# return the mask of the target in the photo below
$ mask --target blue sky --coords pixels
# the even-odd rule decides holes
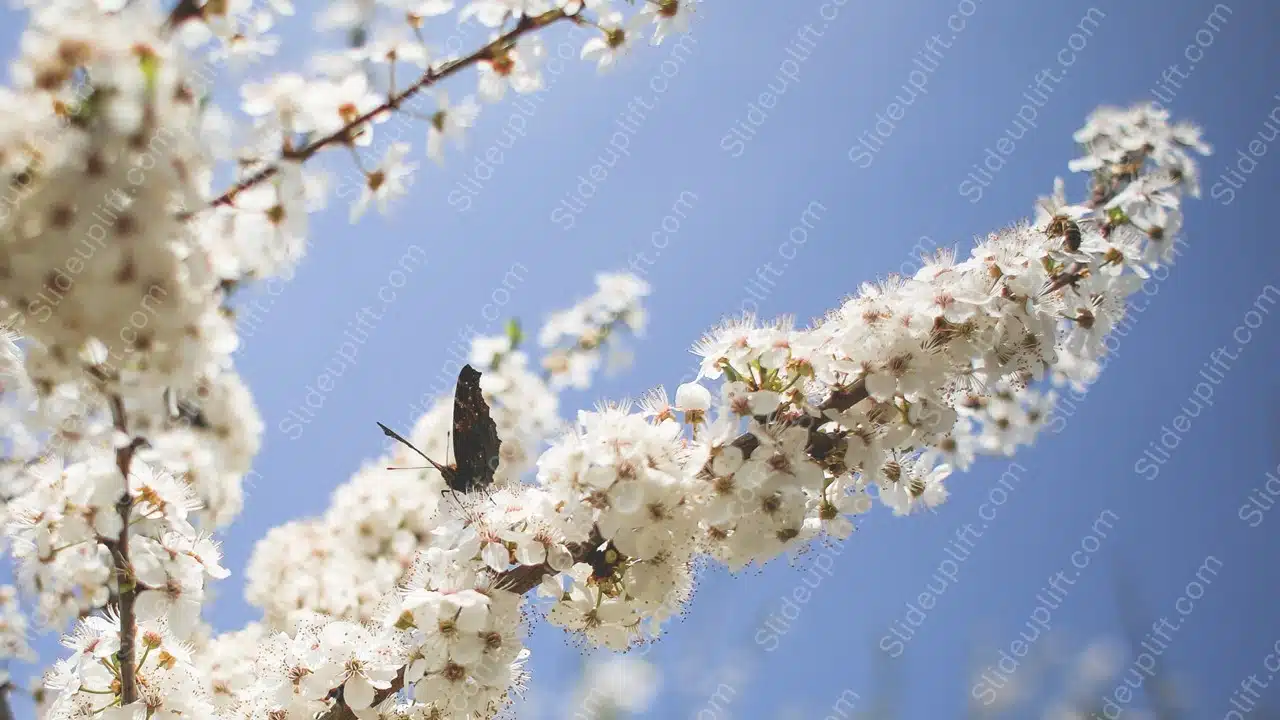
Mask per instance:
[[[1266,680],[1263,659],[1280,637],[1270,562],[1280,545],[1280,517],[1241,509],[1279,467],[1280,387],[1273,372],[1280,313],[1249,315],[1267,284],[1280,285],[1271,209],[1280,167],[1264,121],[1279,116],[1276,4],[1255,0],[1217,6],[1208,2],[1028,3],[1011,0],[848,3],[840,7],[813,2],[732,4],[711,0],[699,13],[692,44],[641,49],[623,69],[604,80],[574,61],[520,120],[511,102],[486,109],[465,153],[451,152],[445,170],[427,167],[391,216],[348,225],[343,202],[315,218],[310,254],[247,337],[238,359],[268,426],[246,510],[224,542],[232,573],[208,615],[219,629],[232,629],[257,616],[242,599],[242,572],[255,541],[281,522],[323,511],[333,488],[384,446],[374,420],[408,428],[414,401],[436,388],[455,339],[472,331],[497,332],[508,315],[532,325],[591,289],[594,272],[637,267],[652,286],[650,332],[636,343],[633,369],[565,399],[565,412],[684,380],[696,366],[687,349],[722,316],[750,308],[807,320],[834,306],[862,282],[912,264],[913,247],[969,246],[972,238],[1024,217],[1060,174],[1078,197],[1085,181],[1065,170],[1077,152],[1069,137],[1096,105],[1160,99],[1176,116],[1201,122],[1216,153],[1202,162],[1204,197],[1188,201],[1184,251],[1087,395],[1015,462],[988,460],[949,481],[953,497],[937,514],[900,519],[878,509],[831,560],[829,575],[810,576],[811,559],[736,576],[707,572],[683,621],[649,654],[664,670],[664,686],[648,717],[845,717],[832,708],[843,693],[865,709],[879,690],[894,689],[902,718],[960,717],[971,690],[971,664],[994,665],[1031,618],[1040,618],[1064,650],[1120,629],[1114,578],[1128,580],[1138,624],[1182,622],[1158,662],[1182,676],[1194,717],[1224,717],[1233,691],[1251,672]],[[355,360],[302,431],[280,429],[366,305],[379,314]],[[545,706],[575,680],[579,653],[556,628],[539,627],[531,639],[534,692]],[[896,659],[884,639],[943,566],[953,577]],[[1168,459],[1153,472],[1139,462],[1203,381],[1213,403],[1183,423]],[[822,577],[772,651],[758,640],[764,623],[805,578]],[[566,220],[565,202],[612,144],[627,149]],[[377,293],[412,245],[425,257],[385,306]],[[510,146],[487,172],[474,164],[499,139]],[[1059,570],[1075,581],[1064,595],[1042,591]],[[1214,189],[1228,169],[1251,167],[1240,151],[1257,156],[1252,171]],[[1031,128],[1014,123],[1030,96],[1039,99]],[[921,89],[905,107],[888,108],[912,81]],[[426,129],[414,124],[403,131],[422,152]],[[525,131],[513,144],[502,136],[503,125]],[[1280,706],[1280,687],[1258,692]],[[1043,597],[1060,597],[1046,620]],[[447,87],[471,91],[472,75]]]

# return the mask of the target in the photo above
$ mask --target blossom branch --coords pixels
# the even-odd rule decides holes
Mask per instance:
[[[1110,167],[1101,168],[1093,175],[1091,197],[1079,207],[1095,212],[1101,210],[1129,184],[1141,177],[1135,169],[1144,166],[1150,158],[1152,148],[1144,146],[1125,154],[1119,166],[1127,170],[1116,172]],[[829,411],[846,411],[869,397],[864,376],[843,388],[833,388],[827,398],[815,408],[821,418]],[[1050,279],[1040,295],[1047,296],[1075,285],[1090,274],[1090,262],[1074,261],[1050,274]],[[799,419],[811,428],[806,453],[820,464],[841,438],[818,432],[813,416],[805,415]],[[1055,217],[1045,232],[1051,237],[1061,237],[1065,250],[1073,243],[1066,237],[1072,232],[1079,233],[1079,226],[1064,215]],[[743,432],[731,444],[742,452],[744,458],[748,458],[760,443],[753,433]],[[1119,219],[1110,217],[1098,227],[1104,237],[1129,220],[1121,215]],[[777,412],[757,419],[765,426],[775,424],[779,420]],[[1170,173],[1172,180],[1179,181],[1184,180],[1183,174],[1175,170]]]
[[[134,657],[136,628],[135,606],[137,590],[130,561],[129,546],[130,519],[132,507],[132,500],[129,490],[129,474],[134,454],[144,443],[137,437],[116,450],[116,463],[123,482],[122,493],[115,507],[122,523],[118,538],[108,544],[114,561],[120,619],[120,647],[118,654],[120,668],[121,704],[127,705],[137,700],[137,670]],[[118,395],[111,398],[111,408],[114,426],[117,431],[127,435],[128,431],[123,402]]]
[[[455,74],[461,70],[482,61],[496,58],[503,51],[507,49],[521,36],[564,19],[582,22],[577,16],[568,14],[562,9],[556,9],[537,15],[523,16],[513,29],[468,55],[429,69],[416,81],[400,92],[392,92],[386,101],[349,122],[338,130],[295,149],[286,147],[282,153],[282,160],[304,162],[326,147],[341,143],[348,143],[357,128],[384,113],[395,110],[419,92]],[[277,162],[261,169],[239,181],[212,201],[208,207],[231,205],[239,194],[275,176],[281,167]],[[185,213],[179,217],[185,219],[191,213]]]

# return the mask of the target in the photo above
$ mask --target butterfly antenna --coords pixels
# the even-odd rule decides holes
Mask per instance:
[[[434,461],[406,439],[382,423],[378,422],[376,424],[380,427],[384,434],[398,441],[408,447],[428,461],[433,468],[440,469],[441,466]],[[415,469],[426,469],[424,468],[412,468]]]

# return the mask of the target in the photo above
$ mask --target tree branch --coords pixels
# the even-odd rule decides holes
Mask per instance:
[[[203,8],[197,5],[198,0],[180,0],[172,10],[166,19],[165,27],[171,30],[177,27],[187,20],[203,15]]]
[[[534,30],[548,26],[562,19],[568,19],[578,22],[576,16],[566,14],[563,9],[557,9],[535,16],[523,16],[513,29],[467,56],[443,64],[437,68],[430,68],[415,82],[399,93],[392,93],[386,101],[348,123],[341,129],[296,149],[285,148],[282,160],[304,162],[327,146],[349,142],[353,130],[386,112],[393,111],[419,92],[455,74],[463,68],[494,57],[509,47],[520,37]],[[207,208],[233,204],[236,195],[278,174],[280,165],[276,162],[239,181],[211,202]],[[189,212],[179,215],[180,219],[187,219],[195,213]]]
[[[9,693],[14,687],[11,683],[6,683],[0,686],[0,720],[15,720],[15,716],[10,706]]]
[[[136,620],[135,615],[136,588],[129,556],[129,531],[132,500],[129,491],[129,471],[135,451],[144,443],[135,437],[126,445],[116,450],[116,463],[123,480],[123,491],[115,507],[123,523],[118,538],[107,544],[113,556],[120,614],[120,648],[117,654],[120,666],[121,704],[127,705],[137,700],[137,685],[135,659]],[[123,402],[118,395],[110,398],[114,428],[121,433],[128,433]]]

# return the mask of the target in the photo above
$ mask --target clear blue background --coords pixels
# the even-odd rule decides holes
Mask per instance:
[[[344,203],[315,218],[310,255],[238,356],[268,426],[246,510],[225,540],[226,565],[233,569],[209,615],[219,629],[233,629],[258,616],[241,598],[243,571],[254,541],[285,520],[323,512],[332,489],[384,446],[373,420],[408,426],[408,405],[437,382],[450,343],[469,323],[482,330],[481,309],[516,261],[529,269],[503,309],[530,327],[591,289],[593,272],[624,268],[686,189],[698,197],[645,277],[653,286],[651,325],[630,372],[564,398],[566,412],[664,384],[671,390],[696,367],[686,349],[724,315],[738,312],[759,266],[771,261],[810,201],[828,208],[759,308],[764,315],[819,316],[862,283],[902,266],[921,236],[968,251],[971,239],[1028,215],[1059,174],[1079,198],[1084,179],[1065,170],[1078,151],[1069,137],[1095,106],[1147,100],[1167,65],[1189,66],[1183,50],[1203,27],[1213,3],[1148,0],[1098,4],[1105,17],[978,204],[958,194],[958,185],[1009,126],[1038,70],[1052,67],[1088,4],[982,0],[869,168],[857,168],[846,153],[900,89],[930,35],[948,36],[954,1],[849,2],[831,24],[741,157],[730,157],[719,142],[776,73],[801,25],[822,26],[818,2],[703,4],[690,54],[570,232],[550,220],[551,211],[603,152],[629,99],[653,96],[649,84],[672,47],[641,48],[621,72],[601,80],[583,63],[571,63],[466,213],[446,199],[511,113],[511,102],[485,109],[466,153],[450,150],[446,170],[428,167],[421,124],[407,130],[425,170],[389,219],[373,217],[349,227]],[[960,717],[968,699],[972,661],[996,662],[984,645],[1007,646],[1036,605],[1035,594],[1068,560],[1102,508],[1121,517],[1051,623],[1058,641],[1069,651],[1095,635],[1119,633],[1114,573],[1131,580],[1141,626],[1166,615],[1207,554],[1225,563],[1161,662],[1183,679],[1193,718],[1222,718],[1230,694],[1280,638],[1274,573],[1280,518],[1251,529],[1236,516],[1248,493],[1276,469],[1278,317],[1267,317],[1155,481],[1136,476],[1133,463],[1184,403],[1212,349],[1225,345],[1264,285],[1278,281],[1274,209],[1280,147],[1273,144],[1229,206],[1207,193],[1279,104],[1276,3],[1238,1],[1168,108],[1203,125],[1216,153],[1202,162],[1205,197],[1187,203],[1186,252],[1066,427],[1016,458],[1028,470],[901,658],[889,660],[875,645],[931,578],[955,529],[972,522],[1006,461],[987,460],[949,482],[954,498],[936,514],[900,519],[879,508],[851,540],[776,651],[766,653],[753,639],[760,622],[808,572],[782,561],[736,578],[715,570],[703,577],[686,616],[650,654],[665,670],[660,697],[646,718],[696,717],[731,670],[739,671],[714,718],[824,717],[846,689],[864,698],[892,689],[902,718]],[[411,243],[428,253],[300,439],[291,441],[277,427],[341,343],[341,331],[363,305],[377,306],[376,292]],[[533,632],[533,692],[546,717],[565,717],[558,700],[577,679],[579,654],[554,627]],[[455,96],[473,89],[469,73],[449,86]],[[293,23],[286,40],[305,43],[304,26]]]

